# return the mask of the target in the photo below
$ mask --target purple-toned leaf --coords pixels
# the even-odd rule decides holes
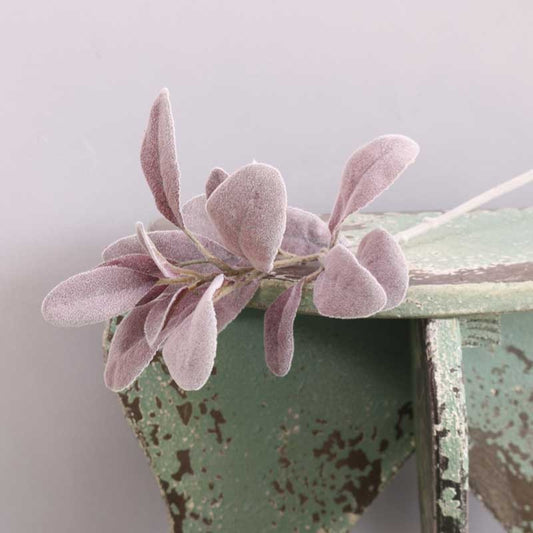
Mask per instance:
[[[196,308],[169,336],[166,340],[163,347],[163,357],[171,375],[175,382],[184,390],[198,390],[206,383],[212,371],[216,354],[217,340],[217,322],[213,300],[216,290],[220,288],[224,280],[222,273],[214,279],[198,303]]]
[[[163,217],[160,217],[152,222],[149,226],[149,232],[158,231],[163,231],[174,230],[178,229],[177,226]]]
[[[178,226],[183,228],[183,221],[180,209],[180,176],[175,139],[174,124],[168,90],[164,88],[155,101],[152,107],[147,128],[141,150],[141,164],[147,181],[153,194],[158,209],[167,219]]]
[[[154,285],[156,278],[128,268],[117,266],[101,266],[92,270],[75,275],[64,281],[54,288],[45,298],[42,305],[42,313],[46,321],[59,326],[80,326],[104,321],[130,310]]]
[[[101,264],[97,267],[110,266],[118,266],[128,268],[155,277],[160,277],[160,269],[155,265],[153,260],[148,256],[144,254],[136,254],[129,254],[121,256]]]
[[[209,198],[214,190],[230,175],[221,168],[215,167],[211,172],[209,176],[206,184],[205,193],[206,198]]]
[[[329,228],[334,234],[347,216],[366,206],[390,186],[399,176],[416,158],[419,152],[419,147],[417,143],[407,137],[400,135],[385,135],[374,140],[355,151],[346,164],[343,174],[339,193],[329,221]]]
[[[314,291],[313,298],[315,306],[321,315],[336,318],[361,318],[370,316],[378,312],[385,306],[387,298],[384,290],[378,282],[367,269],[362,266],[348,249],[339,244],[330,250],[323,260],[324,271],[319,275],[314,284]]]
[[[219,333],[231,322],[237,317],[253,297],[258,288],[260,283],[257,279],[243,286],[233,289],[229,294],[221,298],[215,304],[215,308],[217,320],[217,328]]]
[[[174,301],[167,314],[166,322],[157,342],[160,346],[165,340],[196,308],[207,287],[203,285],[193,290],[186,290],[179,298]]]
[[[164,277],[169,278],[178,277],[180,273],[179,269],[169,262],[166,258],[157,248],[146,231],[142,223],[138,222],[136,226],[137,232],[137,238],[145,250],[150,256]]]
[[[186,287],[180,287],[177,291],[164,295],[155,301],[154,302],[146,318],[144,325],[144,331],[146,339],[149,345],[157,347],[157,342],[166,323],[169,314],[175,302],[182,294]]]
[[[148,365],[155,355],[156,350],[148,345],[144,335],[144,323],[153,304],[147,304],[134,308],[120,323],[112,339],[104,374],[104,380],[107,387],[116,392],[123,390],[132,384]]]
[[[151,302],[159,297],[167,288],[165,285],[155,285],[137,302],[136,306],[144,305],[145,304]]]
[[[271,372],[275,375],[281,377],[285,376],[289,371],[291,366],[294,350],[294,341],[293,328],[294,322],[301,299],[304,280],[300,281],[282,293],[271,305],[266,311],[264,321],[264,336],[265,358],[266,363]]]
[[[287,209],[287,215],[286,228],[281,246],[282,250],[299,255],[306,255],[315,253],[324,247],[328,247],[331,237],[327,223],[316,215],[307,211],[297,208],[289,206]]]
[[[177,263],[196,260],[203,260],[204,258],[201,253],[187,236],[180,230],[172,231],[159,231],[149,232],[148,235],[161,254],[170,261]],[[146,249],[141,244],[136,235],[132,235],[120,239],[108,246],[103,252],[104,261],[108,261],[127,254],[146,253]],[[232,254],[221,245],[209,239],[202,236],[198,236],[198,240],[212,253],[224,261],[230,264],[238,264],[239,258]],[[217,270],[213,265],[200,265],[196,266],[187,266],[202,272],[213,272]]]
[[[359,244],[357,258],[361,264],[373,275],[383,288],[387,296],[387,302],[383,310],[392,309],[401,303],[405,298],[409,282],[409,270],[405,256],[401,248],[392,235],[383,229],[375,229],[366,235]]]
[[[241,168],[222,182],[209,197],[206,208],[220,235],[223,243],[230,251],[247,259],[257,269],[266,272],[271,270],[285,231],[287,202],[285,185],[281,176],[276,168],[264,164],[254,163]]]
[[[194,197],[183,206],[183,217],[187,228],[194,233],[208,238],[216,242],[221,242],[221,238],[217,230],[208,215],[206,209],[206,196],[203,194]]]

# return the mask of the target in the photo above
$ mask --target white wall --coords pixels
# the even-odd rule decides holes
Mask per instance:
[[[169,86],[174,105],[185,198],[200,192],[209,170],[217,164],[232,170],[254,158],[278,166],[286,178],[291,204],[326,213],[333,202],[342,165],[353,149],[378,134],[396,132],[410,135],[423,146],[419,161],[370,209],[387,210],[445,208],[533,166],[532,139],[533,97],[533,4],[528,0],[372,1],[131,0],[76,2],[70,0],[3,2],[0,11],[0,132],[2,188],[0,218],[3,226],[1,274],[0,453],[0,531],[12,532],[165,532],[166,514],[146,463],[122,417],[117,400],[102,384],[101,327],[59,331],[43,323],[38,308],[46,291],[65,277],[98,262],[101,248],[115,238],[132,232],[135,220],[149,221],[156,213],[138,162],[138,151],[151,102],[162,86]],[[406,469],[360,522],[360,533],[418,530],[413,467]],[[471,531],[498,532],[503,530],[474,502]],[[530,188],[502,198],[492,206],[532,204]]]

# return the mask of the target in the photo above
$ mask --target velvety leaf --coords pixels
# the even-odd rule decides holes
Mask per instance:
[[[247,259],[256,269],[267,272],[271,270],[285,231],[287,202],[285,185],[279,172],[269,165],[254,163],[241,168],[222,182],[209,197],[206,208],[220,235],[223,243],[230,251]]]
[[[160,277],[160,270],[151,258],[147,255],[134,253],[121,256],[101,264],[99,267],[106,266],[119,266],[131,269],[155,277]]]
[[[350,158],[346,164],[343,174],[339,193],[329,221],[329,228],[333,234],[346,217],[367,205],[389,187],[404,170],[409,165],[415,160],[419,152],[419,145],[407,137],[400,135],[385,135],[374,140],[357,150]]]
[[[142,223],[138,222],[136,226],[137,232],[137,237],[140,243],[156,265],[165,278],[171,278],[178,277],[180,273],[178,268],[171,264],[161,252],[157,248],[146,231]]]
[[[107,387],[112,390],[118,392],[130,386],[149,364],[155,354],[156,350],[148,345],[144,335],[144,322],[153,304],[146,304],[134,308],[120,323],[112,339],[104,374],[104,380]]]
[[[144,324],[144,331],[146,339],[149,345],[157,347],[160,339],[161,333],[165,325],[170,312],[177,299],[181,297],[186,288],[181,286],[178,290],[171,292],[167,292],[155,301],[153,303]]]
[[[148,235],[161,254],[170,261],[177,263],[195,260],[202,260],[203,256],[189,238],[180,230],[172,231],[159,231],[149,232]],[[104,261],[108,261],[127,254],[140,253],[146,253],[146,250],[139,241],[136,235],[132,235],[120,239],[108,246],[103,252]],[[236,264],[240,259],[232,254],[219,244],[209,239],[202,236],[198,236],[198,240],[212,253],[229,264]],[[195,267],[187,266],[202,272],[213,272],[217,270],[213,265],[200,265]]]
[[[152,192],[159,211],[170,221],[183,228],[183,221],[180,209],[180,176],[176,148],[174,126],[168,90],[164,88],[155,101],[152,107],[148,124],[141,150],[141,164],[146,178]]]
[[[229,294],[221,298],[215,304],[215,308],[217,320],[217,327],[219,333],[231,322],[237,317],[253,297],[258,288],[260,283],[257,279],[243,286],[233,289]]]
[[[315,281],[313,298],[315,306],[321,315],[336,318],[361,318],[370,316],[378,312],[385,306],[387,298],[384,290],[378,282],[367,269],[362,266],[348,249],[339,244],[330,250],[323,260],[324,270]]]
[[[174,230],[178,229],[177,226],[163,217],[160,217],[152,222],[149,226],[149,232],[158,231],[163,231]]]
[[[300,281],[282,293],[270,306],[265,313],[264,324],[264,336],[265,358],[266,363],[271,372],[275,375],[281,377],[286,375],[290,369],[294,351],[294,344],[293,325],[302,296],[303,280]]]
[[[383,229],[375,229],[366,235],[359,244],[357,255],[359,262],[373,275],[383,288],[387,296],[387,302],[383,310],[394,308],[404,300],[409,283],[409,270],[405,256],[401,248],[392,235]]]
[[[221,242],[221,238],[217,230],[208,215],[206,209],[206,196],[202,194],[194,197],[183,206],[183,217],[187,228],[198,236],[199,235],[206,237],[216,242]]]
[[[187,290],[174,301],[167,314],[166,322],[157,342],[160,346],[170,334],[195,310],[207,287],[203,284],[202,286],[193,290]]]
[[[208,178],[206,185],[205,194],[206,198],[209,198],[212,192],[230,175],[221,168],[215,167],[211,172]]]
[[[101,266],[92,270],[75,275],[64,281],[54,288],[45,298],[42,305],[42,314],[47,321],[55,325],[64,326],[80,326],[104,321],[130,310],[154,285],[156,278],[128,268],[117,266]]]
[[[299,255],[307,255],[315,253],[324,247],[328,247],[331,237],[328,225],[320,218],[316,215],[307,211],[297,208],[289,206],[287,209],[287,216],[286,227],[281,247],[285,251]]]
[[[143,305],[152,301],[159,297],[167,288],[165,285],[155,285],[137,302],[136,306]]]
[[[214,279],[203,295],[195,309],[169,336],[166,340],[163,347],[163,357],[173,379],[183,390],[198,390],[206,383],[213,369],[217,343],[217,322],[213,300],[216,290],[221,287],[224,279],[222,274]]]

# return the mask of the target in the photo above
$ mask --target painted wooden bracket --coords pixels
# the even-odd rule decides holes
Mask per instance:
[[[292,370],[283,380],[270,375],[263,361],[263,312],[249,308],[219,336],[215,371],[202,391],[185,393],[174,384],[159,354],[142,375],[120,398],[130,425],[145,452],[168,507],[172,533],[214,533],[219,532],[348,533],[416,447],[423,533],[458,533],[467,531],[467,491],[468,485],[507,530],[513,533],[533,533],[533,311],[533,209],[473,212],[405,246],[412,282],[405,301],[397,308],[375,316],[383,320],[334,320],[315,316],[311,289],[306,290],[295,325],[295,356]],[[376,226],[396,233],[422,220],[429,213],[388,215],[357,214],[343,226],[343,236],[355,251],[361,238]],[[283,282],[265,280],[250,306],[264,310],[285,287]],[[104,338],[106,351],[118,320],[112,320]]]
[[[462,367],[462,346],[460,326],[458,319],[421,320],[414,323],[416,341],[414,346],[415,432],[422,529],[423,533],[464,533],[467,529],[468,461],[468,437],[465,394]]]

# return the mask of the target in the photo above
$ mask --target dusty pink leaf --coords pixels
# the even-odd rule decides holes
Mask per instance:
[[[267,310],[264,319],[264,337],[265,359],[267,366],[274,375],[281,377],[285,376],[289,371],[291,366],[294,350],[294,344],[293,325],[302,296],[303,280],[300,281],[282,293],[270,306]]]
[[[164,257],[170,261],[177,263],[195,260],[204,260],[203,256],[189,238],[180,230],[172,231],[159,231],[149,232],[148,234],[155,246]],[[145,248],[141,244],[136,235],[131,235],[120,239],[109,245],[103,252],[103,259],[107,261],[129,254],[147,253]],[[221,245],[203,236],[197,237],[208,250],[221,259],[230,264],[238,264],[239,258],[232,254]],[[203,265],[195,267],[189,266],[202,272],[213,272],[217,270],[213,265]]]
[[[160,346],[164,342],[167,337],[195,310],[198,303],[205,292],[206,286],[204,285],[193,290],[187,290],[174,301],[167,314],[166,322],[157,342]]]
[[[183,206],[183,217],[187,228],[194,233],[208,238],[216,242],[221,242],[221,238],[217,230],[208,215],[206,209],[206,196],[203,194],[194,197]]]
[[[131,269],[155,277],[160,277],[160,270],[150,257],[144,254],[139,254],[135,253],[121,256],[101,264],[99,267],[106,266],[119,266]]]
[[[214,279],[203,295],[195,309],[169,336],[166,340],[163,347],[163,357],[173,379],[183,390],[198,390],[206,383],[212,371],[216,354],[217,340],[217,322],[213,300],[216,290],[221,287],[225,277],[221,274]]]
[[[137,302],[136,306],[144,305],[145,304],[151,302],[160,296],[167,288],[165,285],[155,285]]]
[[[330,250],[323,260],[324,270],[315,281],[313,298],[315,306],[321,315],[336,318],[361,318],[370,316],[381,310],[386,303],[387,298],[384,290],[378,282],[367,269],[362,266],[348,249],[339,244]]]
[[[259,286],[259,280],[255,280],[241,287],[236,288],[227,295],[221,298],[215,304],[215,308],[217,320],[217,327],[219,333],[231,322],[237,317],[253,297]]]
[[[174,230],[178,229],[177,226],[163,217],[159,217],[159,218],[153,221],[149,226],[149,232],[157,231],[161,231]]]
[[[330,231],[326,222],[316,215],[307,211],[297,208],[289,206],[287,209],[287,215],[286,228],[281,246],[282,250],[299,255],[306,255],[315,253],[324,247],[328,247],[331,237]]]
[[[144,335],[144,323],[153,304],[146,304],[135,308],[122,320],[115,333],[110,348],[104,374],[104,380],[107,387],[112,390],[117,392],[129,387],[143,371],[154,357],[156,350],[148,345]]]
[[[209,176],[206,184],[205,193],[206,198],[209,198],[214,190],[230,175],[221,168],[215,167],[211,172]]]
[[[366,206],[390,186],[396,179],[416,158],[419,152],[419,145],[407,137],[400,135],[385,135],[374,140],[355,151],[346,164],[343,174],[339,193],[329,221],[329,228],[333,234],[347,216]]]
[[[404,300],[409,283],[409,274],[407,262],[402,249],[391,234],[382,229],[375,229],[366,235],[359,244],[357,258],[361,264],[373,275],[383,288],[387,296],[387,301],[383,310],[394,308]]]
[[[172,293],[166,294],[154,301],[144,323],[144,331],[147,342],[151,346],[157,346],[161,333],[166,323],[169,314],[175,302],[182,294],[186,287],[180,287],[180,289]]]
[[[158,249],[146,231],[142,223],[138,222],[136,226],[137,232],[137,237],[140,243],[156,265],[165,278],[171,278],[178,277],[180,273],[179,269],[169,262],[163,254]]]
[[[221,183],[211,195],[206,204],[206,208],[220,235],[223,243],[230,251],[247,259],[256,269],[267,272],[271,270],[285,231],[287,202],[285,185],[281,176],[277,169],[265,164],[254,163],[241,168]]]
[[[128,268],[117,266],[101,266],[92,270],[75,275],[64,281],[54,288],[45,298],[42,305],[42,314],[47,321],[55,325],[64,326],[79,326],[101,322],[130,310],[154,285],[156,278]]]
[[[152,107],[147,128],[141,150],[141,164],[146,178],[152,192],[159,211],[170,221],[183,228],[183,221],[180,209],[180,176],[176,148],[174,126],[168,90],[164,88],[155,101]]]

